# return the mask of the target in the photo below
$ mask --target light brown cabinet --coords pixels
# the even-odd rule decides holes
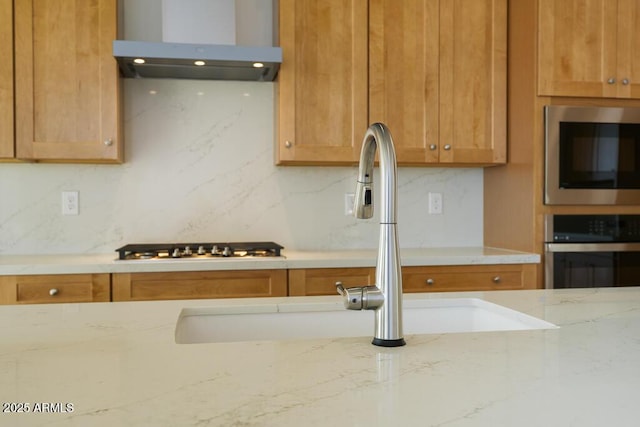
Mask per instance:
[[[402,268],[403,292],[407,293],[424,292],[477,291],[528,289],[535,289],[536,285],[536,264],[501,264],[499,265],[469,265],[447,266],[414,266]],[[289,294],[293,296],[336,295],[335,282],[342,281],[344,286],[363,286],[375,284],[375,268],[328,268],[326,269],[295,269],[289,270]]]
[[[640,3],[636,0],[538,0],[538,94],[549,96],[606,97],[611,98],[640,98]]]
[[[12,29],[13,5],[13,0],[0,0],[0,106],[0,158],[13,158],[15,154],[14,147],[14,92],[13,77],[14,73],[13,54],[13,33]]]
[[[112,301],[137,301],[223,298],[258,297],[274,297],[287,295],[287,277],[286,270],[236,270],[232,271],[218,271],[131,273],[117,273],[112,275]]]
[[[407,293],[418,292],[480,291],[527,289],[535,289],[535,264],[509,264],[507,265],[484,265],[450,266],[406,267],[402,269],[403,281],[403,291]]]
[[[329,295],[337,295],[335,283],[339,281],[342,282],[344,287],[349,287],[364,286],[375,283],[375,268],[323,268],[319,269],[290,269],[288,272],[289,292],[289,296],[306,296]]]
[[[66,274],[64,275],[32,275],[0,276],[0,304],[24,304],[57,303],[102,302],[107,302],[111,300],[110,291],[110,274]]]
[[[280,39],[284,59],[278,78],[278,129],[276,159],[277,164],[352,164],[358,161],[361,141],[368,124],[378,121],[386,123],[393,134],[399,165],[464,164],[486,165],[506,162],[506,0],[410,0],[399,2],[389,0],[313,1],[282,0],[280,4]]]
[[[65,0],[23,0],[13,2],[13,13],[7,13],[10,2],[3,0],[0,4],[0,18],[1,26],[0,47],[3,59],[11,57],[17,70],[13,84],[15,118],[2,117],[3,123],[15,124],[15,141],[11,130],[11,143],[7,142],[8,131],[3,126],[0,156],[6,158],[12,157],[23,160],[77,162],[121,162],[123,154],[121,128],[119,124],[120,98],[117,63],[112,55],[112,43],[116,36],[116,0],[95,0],[76,2]],[[0,73],[0,90],[7,91],[7,73],[4,62]],[[3,94],[0,103],[0,112],[6,112],[9,105]],[[7,41],[7,28],[13,28],[13,48]]]
[[[355,163],[359,159],[361,140],[368,125],[367,118],[367,0],[279,0],[279,36],[284,58],[278,74],[278,87],[277,100],[278,106],[276,160],[277,164],[326,164]]]
[[[411,165],[432,164],[465,164],[488,165],[506,162],[506,66],[507,0],[416,0],[399,2],[391,0],[370,0],[369,35],[369,122],[382,122],[388,125],[393,135],[399,164]]]

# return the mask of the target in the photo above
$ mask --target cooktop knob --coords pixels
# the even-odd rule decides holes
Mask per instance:
[[[213,246],[211,250],[211,254],[214,255],[219,255],[219,250],[217,245],[213,245]]]
[[[232,255],[232,252],[230,247],[229,246],[225,246],[223,250],[222,256],[228,257]]]
[[[205,250],[204,246],[200,245],[202,246],[199,246],[197,251],[198,255],[204,255],[206,254],[206,250]]]
[[[186,246],[183,254],[187,256],[188,256],[192,255],[192,251],[190,247],[191,246]]]
[[[179,248],[175,248],[172,253],[171,256],[174,258],[179,258],[181,257],[181,253]]]

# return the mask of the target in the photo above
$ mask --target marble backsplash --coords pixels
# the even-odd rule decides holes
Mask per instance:
[[[0,254],[108,253],[127,243],[170,241],[247,241],[274,240],[291,250],[325,250],[378,247],[378,215],[365,221],[344,215],[344,194],[353,191],[357,167],[275,167],[273,158],[274,118],[273,83],[127,79],[124,83],[125,164],[119,165],[37,164],[0,164]],[[401,247],[482,246],[483,173],[480,168],[400,168],[398,200],[399,239]],[[79,191],[79,216],[61,215],[61,191]],[[444,215],[427,215],[428,191],[444,193]]]

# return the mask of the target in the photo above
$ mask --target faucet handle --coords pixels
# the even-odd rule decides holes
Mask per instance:
[[[363,309],[362,287],[344,288],[343,283],[339,281],[335,283],[337,292],[344,297],[344,305],[346,309],[357,310]]]
[[[356,287],[344,288],[342,282],[338,281],[335,285],[338,293],[344,297],[344,305],[346,309],[355,310],[374,309],[382,305],[384,298],[380,290],[375,286]]]

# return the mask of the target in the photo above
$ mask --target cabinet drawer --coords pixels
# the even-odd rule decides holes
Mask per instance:
[[[325,268],[321,269],[289,269],[289,296],[306,296],[329,295],[337,295],[335,283],[339,281],[346,287],[365,286],[375,283],[375,268]]]
[[[408,293],[415,292],[475,291],[522,289],[533,289],[535,285],[535,265],[484,265],[482,266],[456,266],[434,267],[409,267],[403,268],[403,290]]]
[[[42,275],[8,276],[0,277],[0,303],[7,304],[67,303],[82,302],[110,302],[110,276],[106,274],[73,274],[71,275]]]
[[[245,270],[241,271],[212,271],[190,272],[138,273],[121,273],[113,275],[113,301],[175,300],[184,299],[234,298],[249,297],[267,297],[286,296],[287,284],[286,270]]]

